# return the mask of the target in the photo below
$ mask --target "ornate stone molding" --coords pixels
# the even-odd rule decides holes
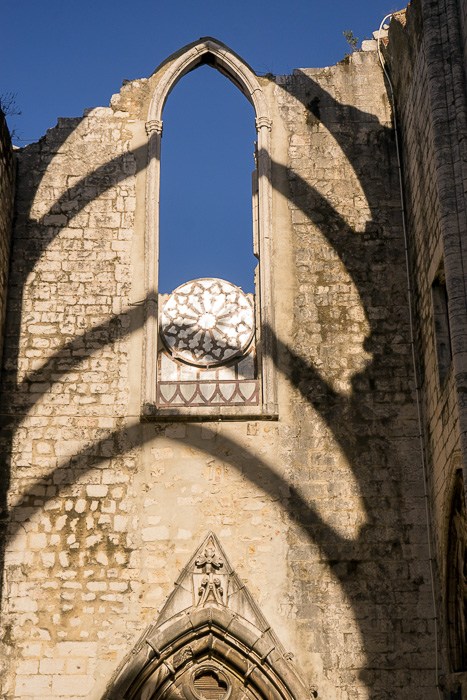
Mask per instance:
[[[149,136],[153,133],[155,133],[159,135],[162,135],[163,127],[163,122],[159,120],[155,119],[146,122],[145,126],[147,135]]]
[[[299,676],[291,661],[291,654],[287,654],[246,587],[235,573],[215,534],[211,531],[196,551],[180,575],[155,624],[148,627],[133,651],[126,658],[108,687],[102,700],[152,700],[162,693],[164,698],[185,698],[189,700],[208,700],[202,689],[213,685],[220,700],[236,697],[242,700],[310,700],[310,692]],[[199,576],[215,586],[210,595],[205,596],[205,587],[199,592]]]
[[[269,116],[266,98],[255,74],[248,64],[237,55],[228,47],[212,37],[205,37],[196,42],[186,46],[178,52],[174,53],[156,69],[155,73],[160,75],[150,106],[147,119],[162,119],[162,113],[168,94],[183,76],[201,64],[205,55],[210,54],[213,58],[217,69],[231,80],[243,93],[254,107],[257,117]]]
[[[250,300],[242,290],[229,282],[216,278],[203,278],[188,282],[178,287],[168,297],[161,311],[160,334],[169,352],[172,356],[199,367],[211,367],[220,365],[244,354],[251,342],[255,328],[254,308]]]
[[[217,554],[214,546],[211,545],[206,547],[203,554],[195,560],[195,564],[197,568],[202,570],[204,574],[198,589],[198,599],[197,606],[204,606],[211,600],[224,606],[224,592],[225,584],[223,584],[223,577],[215,574],[224,567],[223,561]]]
[[[262,116],[255,119],[255,123],[256,131],[259,132],[259,130],[263,128],[267,128],[270,132],[272,128],[272,120],[265,116]]]

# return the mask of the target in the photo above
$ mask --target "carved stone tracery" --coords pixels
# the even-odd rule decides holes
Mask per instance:
[[[183,570],[156,623],[148,628],[133,653],[128,656],[105,693],[103,700],[231,700],[309,700],[309,692],[299,677],[289,658],[246,587],[234,572],[215,535],[211,532]],[[200,585],[206,579],[206,585]]]
[[[189,680],[191,690],[196,700],[228,700],[232,692],[232,682],[226,673],[215,664],[204,664],[192,671]]]
[[[195,563],[197,567],[204,570],[205,574],[201,580],[198,590],[199,600],[197,605],[203,605],[211,599],[222,605],[224,604],[223,598],[224,592],[220,576],[215,576],[215,572],[223,567],[223,561],[216,553],[214,546],[208,546],[200,557],[198,557]]]
[[[229,282],[216,278],[202,278],[182,284],[170,294],[162,309],[160,328],[161,336],[170,354],[183,361],[201,367],[211,367],[224,363],[242,355],[252,340],[255,326],[253,305],[247,295],[239,288]]]

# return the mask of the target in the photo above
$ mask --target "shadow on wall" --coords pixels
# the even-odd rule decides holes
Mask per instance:
[[[381,181],[380,169],[396,172],[392,132],[371,115],[337,101],[304,73],[282,87],[303,102],[310,119],[319,120],[333,135],[355,171],[369,203],[372,217],[364,234],[355,232],[325,197],[292,170],[273,162],[272,184],[288,182],[282,191],[292,209],[300,210],[315,225],[337,253],[356,286],[372,329],[364,348],[373,355],[372,363],[352,378],[352,390],[347,397],[335,391],[321,376],[310,356],[305,333],[291,347],[276,338],[276,366],[303,398],[296,406],[296,417],[301,426],[300,443],[305,450],[313,430],[311,417],[317,413],[344,454],[358,484],[368,521],[355,540],[344,539],[320,517],[306,496],[306,486],[300,473],[286,481],[238,444],[219,434],[201,442],[201,426],[192,424],[185,439],[238,469],[237,459],[230,461],[232,453],[244,459],[244,476],[270,496],[279,500],[299,527],[299,541],[290,541],[291,551],[315,542],[350,602],[363,639],[366,668],[349,672],[347,686],[367,686],[369,698],[393,698],[394,689],[390,684],[395,670],[399,670],[400,686],[423,685],[424,672],[432,657],[422,665],[419,651],[409,652],[416,638],[424,654],[431,654],[431,621],[421,622],[413,605],[427,589],[422,577],[413,575],[406,552],[411,547],[413,522],[407,522],[400,485],[403,469],[418,462],[417,430],[412,402],[412,380],[408,341],[408,320],[403,277],[404,248],[396,227],[397,206],[389,191],[397,183]],[[124,454],[154,438],[154,427],[135,422],[114,432],[104,433],[99,440],[57,467],[46,479],[34,480],[17,505],[8,513],[6,496],[10,485],[10,458],[15,432],[24,418],[57,378],[71,372],[96,350],[136,331],[143,323],[143,307],[135,307],[74,338],[22,381],[18,381],[18,360],[23,288],[39,257],[61,227],[28,218],[35,195],[27,181],[19,182],[17,219],[12,254],[14,273],[10,287],[2,387],[3,412],[2,423],[2,509],[5,539],[9,541],[21,532],[25,513],[30,519],[48,498],[69,493],[78,474],[84,474],[113,454]],[[110,161],[63,193],[52,209],[72,219],[94,198],[127,178],[130,159],[137,168],[144,168],[144,147]],[[312,585],[302,581],[297,615],[312,632],[309,610]],[[47,143],[46,139],[24,151],[32,162]],[[389,365],[399,377],[397,392],[386,385]],[[297,581],[305,562],[291,562]],[[423,493],[416,474],[412,486]],[[410,681],[403,673],[412,668]],[[49,165],[57,152],[49,152]],[[413,626],[425,626],[415,634]]]

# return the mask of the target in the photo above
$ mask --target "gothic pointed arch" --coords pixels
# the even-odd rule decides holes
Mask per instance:
[[[215,534],[210,532],[181,573],[155,624],[147,629],[131,653],[124,661],[108,688],[102,700],[153,700],[183,698],[187,700],[227,700],[234,697],[240,700],[309,700],[310,694],[277,637],[265,619],[250,593],[232,568]]]
[[[269,111],[267,102],[256,75],[249,65],[226,45],[211,37],[205,37],[188,45],[173,54],[156,69],[153,75],[161,75],[151,101],[148,114],[148,121],[161,121],[163,109],[168,96],[179,80],[187,73],[201,65],[207,64],[215,68],[233,82],[251,103],[255,110],[256,118],[269,121]]]
[[[143,415],[147,418],[171,418],[175,415],[199,419],[200,415],[212,418],[277,417],[276,383],[273,357],[274,351],[274,306],[272,292],[272,197],[270,143],[272,125],[266,96],[258,78],[248,64],[224,44],[210,37],[205,37],[172,55],[158,67],[152,77],[155,86],[150,103],[146,125],[148,137],[148,162],[146,174],[145,271],[146,298],[143,367]],[[158,281],[159,247],[159,209],[162,114],[168,95],[182,77],[202,64],[216,69],[236,86],[254,107],[257,136],[254,206],[255,216],[253,232],[255,254],[260,262],[256,288],[257,346],[261,351],[258,358],[257,391],[249,405],[241,405],[240,392],[234,392],[235,402],[227,400],[222,407],[208,406],[196,409],[169,409],[158,406],[158,381],[157,362],[159,331],[159,304]]]

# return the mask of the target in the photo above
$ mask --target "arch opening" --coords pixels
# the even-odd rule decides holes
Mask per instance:
[[[225,78],[206,66],[202,65],[181,80],[166,102],[164,110],[164,129],[161,150],[161,186],[159,276],[159,294],[169,293],[183,283],[193,279],[211,277],[226,279],[249,293],[255,293],[254,274],[257,262],[253,254],[252,215],[252,172],[255,168],[254,149],[256,134],[254,127],[254,114],[249,104]]]
[[[145,278],[146,283],[144,355],[143,360],[143,402],[142,413],[145,418],[181,416],[196,419],[201,415],[211,418],[218,416],[243,419],[247,416],[277,418],[277,407],[274,360],[274,309],[271,272],[272,254],[271,216],[272,198],[270,144],[271,123],[266,98],[256,76],[246,63],[224,45],[210,37],[186,47],[166,60],[156,72],[155,88],[149,110],[146,126],[148,137],[148,164],[146,182]],[[209,355],[203,365],[217,366],[217,358],[246,358],[248,366],[244,369],[235,366],[230,374],[216,372],[211,376],[203,375],[204,387],[200,378],[187,372],[176,363],[181,356],[170,357],[164,369],[159,330],[160,308],[165,301],[159,297],[159,254],[162,114],[167,97],[181,78],[205,62],[229,78],[252,103],[256,116],[257,148],[254,207],[257,213],[253,226],[254,252],[259,261],[255,282],[255,299],[245,300],[239,287],[232,305],[241,310],[242,325],[236,324],[237,329],[245,329],[245,339],[250,338],[250,348],[231,337],[234,330],[217,327],[212,318],[195,319],[194,326],[190,319],[178,320],[182,325],[180,335],[169,319],[173,337],[168,342],[183,340],[188,332],[192,334],[198,353]],[[250,321],[243,317],[249,304],[255,320],[254,345],[249,334]],[[228,353],[216,346],[222,333]],[[210,289],[207,296],[228,295],[227,289],[214,292]],[[193,293],[178,287],[178,295]],[[197,360],[183,358],[197,368]],[[224,124],[223,136],[228,139],[229,131]],[[216,288],[221,279],[210,278]],[[229,317],[233,320],[237,316],[231,311]],[[188,315],[193,316],[193,310],[190,306]],[[165,348],[172,352],[166,341]],[[261,349],[260,357],[255,351]]]
[[[215,533],[210,531],[201,543],[180,574],[155,623],[147,629],[134,649],[126,658],[110,684],[102,700],[231,700],[309,700],[308,692],[277,637],[245,585],[235,572]],[[204,595],[209,587],[211,595]]]
[[[262,633],[245,620],[214,604],[187,616],[177,617],[161,628],[149,630],[126,663],[102,700],[229,700],[233,698],[244,700],[308,700],[306,689],[294,668],[277,647]]]

